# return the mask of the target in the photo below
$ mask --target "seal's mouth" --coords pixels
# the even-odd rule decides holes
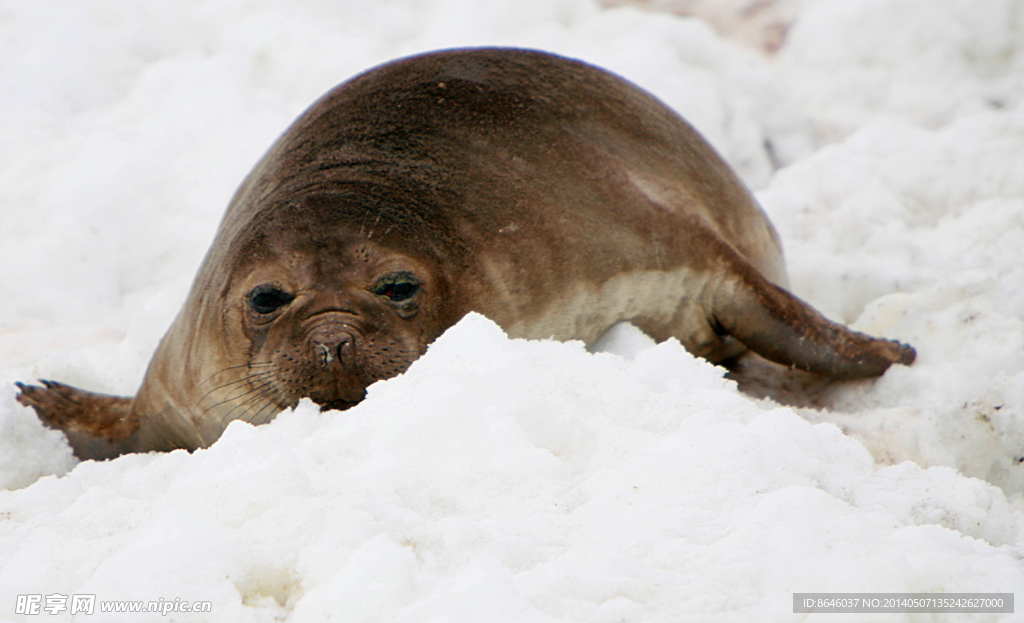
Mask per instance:
[[[320,406],[322,411],[333,410],[340,410],[338,411],[346,410],[356,405],[359,401],[350,401],[339,399],[320,404]]]

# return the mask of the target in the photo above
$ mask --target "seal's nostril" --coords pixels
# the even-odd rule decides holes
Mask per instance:
[[[314,343],[317,348],[321,365],[325,366],[329,366],[334,357],[334,351],[322,343],[316,342]]]
[[[329,367],[336,359],[343,365],[352,363],[355,351],[355,341],[352,335],[346,332],[320,331],[310,337],[311,348],[322,367]]]
[[[355,364],[354,357],[355,359],[356,345],[354,338],[350,335],[346,334],[342,338],[337,347],[335,352],[336,352],[342,365],[350,366]]]

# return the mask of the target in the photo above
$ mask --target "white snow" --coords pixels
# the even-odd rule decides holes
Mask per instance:
[[[5,0],[0,5],[0,474],[0,605],[0,620],[72,620],[68,614],[15,615],[17,595],[95,594],[98,600],[211,601],[211,613],[76,615],[75,621],[709,621],[852,620],[843,615],[792,614],[793,592],[1024,592],[1024,3],[1019,0],[788,0],[797,17],[777,55],[768,57],[722,26],[747,19],[735,1],[718,33],[699,19],[572,0],[399,0],[348,2],[241,0]],[[307,105],[336,83],[379,62],[428,49],[481,44],[534,47],[577,57],[615,71],[656,94],[694,123],[750,183],[783,237],[794,292],[830,316],[862,331],[910,342],[920,355],[913,367],[894,366],[882,379],[815,389],[820,410],[789,408],[740,393],[718,368],[692,357],[675,342],[656,345],[630,326],[617,327],[594,354],[573,343],[509,341],[489,320],[472,315],[449,331],[404,376],[372,386],[368,399],[350,411],[322,413],[309,401],[260,428],[235,422],[211,449],[78,463],[62,438],[15,402],[13,381],[52,378],[95,391],[133,395],[157,342],[176,314],[233,190],[271,142]],[[857,621],[1020,620],[1019,615],[890,615],[855,615]]]

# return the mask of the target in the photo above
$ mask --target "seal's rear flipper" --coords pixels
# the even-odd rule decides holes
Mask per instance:
[[[715,298],[714,320],[717,325],[762,357],[775,362],[833,378],[867,378],[881,375],[893,363],[908,365],[914,361],[917,353],[911,346],[894,341],[872,337],[849,329],[827,319],[810,306],[783,289],[770,283],[749,269],[743,277],[726,281]]]
[[[129,447],[138,425],[137,419],[131,412],[132,399],[88,392],[52,381],[41,380],[42,387],[15,383],[20,391],[16,399],[23,405],[33,408],[44,425],[64,432],[68,438],[75,455],[82,460],[112,458],[130,451]]]

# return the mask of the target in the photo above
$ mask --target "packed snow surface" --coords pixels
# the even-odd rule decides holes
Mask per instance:
[[[782,45],[772,56],[725,26],[756,18],[758,3],[722,2],[726,17],[711,20],[568,0],[245,1],[0,0],[0,421],[0,591],[0,620],[73,620],[69,612],[16,615],[17,596],[95,595],[97,600],[209,601],[210,613],[75,614],[75,621],[799,621],[1021,620],[1020,615],[793,614],[793,592],[1024,592],[1024,2],[1014,0],[787,0]],[[93,391],[133,395],[156,344],[177,312],[233,190],[274,139],[307,105],[336,83],[383,61],[431,49],[484,44],[540,48],[607,67],[655,94],[693,123],[753,187],[784,241],[792,290],[824,313],[861,331],[913,343],[919,360],[872,381],[786,388],[793,407],[740,392],[723,370],[691,356],[674,341],[656,345],[628,324],[615,328],[592,353],[578,343],[510,340],[487,318],[471,315],[447,332],[406,374],[371,387],[366,401],[346,412],[322,412],[308,400],[263,427],[234,422],[213,448],[78,463],[63,438],[14,401],[14,382],[48,377]]]

